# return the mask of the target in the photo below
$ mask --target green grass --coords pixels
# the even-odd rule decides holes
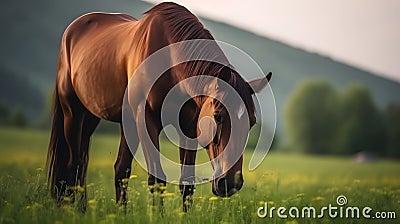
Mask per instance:
[[[129,201],[126,209],[115,206],[113,175],[113,164],[117,154],[118,136],[94,136],[91,148],[87,191],[89,203],[85,215],[79,212],[76,204],[57,207],[48,195],[44,167],[49,133],[35,130],[4,129],[0,127],[0,223],[146,223],[150,222],[165,223],[322,223],[366,223],[378,220],[330,218],[326,216],[322,219],[280,219],[275,212],[274,218],[259,219],[256,214],[258,208],[266,202],[270,206],[290,208],[294,207],[315,206],[317,209],[330,204],[336,206],[336,198],[340,195],[345,195],[348,200],[348,206],[371,207],[375,211],[395,211],[399,217],[400,191],[400,165],[399,161],[380,160],[374,163],[358,164],[347,158],[298,155],[294,154],[270,153],[260,167],[253,172],[244,171],[245,185],[239,193],[228,199],[217,198],[212,195],[210,183],[197,186],[192,210],[186,214],[181,211],[181,199],[176,185],[169,184],[164,199],[164,213],[159,212],[161,207],[152,205],[153,196],[159,201],[160,196],[154,196],[150,194],[146,185],[147,178],[144,171],[137,164],[133,164],[133,172],[137,177],[130,180],[128,192]],[[168,151],[171,158],[177,153],[170,145],[163,143],[163,151]],[[251,157],[250,151],[245,153],[245,162]],[[396,220],[379,220],[379,221],[396,223]]]

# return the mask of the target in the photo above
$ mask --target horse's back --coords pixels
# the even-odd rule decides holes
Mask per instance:
[[[83,15],[74,20],[67,28],[64,33],[67,33],[76,30],[83,31],[88,28],[95,26],[109,26],[114,24],[118,24],[122,23],[127,22],[137,21],[137,19],[129,15],[120,13],[114,13],[96,12],[92,12]]]
[[[121,103],[127,82],[125,60],[127,48],[124,43],[127,39],[128,32],[135,24],[137,20],[133,17],[125,14],[95,13],[90,13],[82,16],[77,19],[70,24],[64,33],[60,53],[60,62],[58,73],[58,85],[59,89],[64,90],[65,94],[76,94],[84,106],[95,115],[104,119],[116,121],[120,120]]]

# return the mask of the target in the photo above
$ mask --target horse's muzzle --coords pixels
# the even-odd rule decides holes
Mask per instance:
[[[244,182],[243,177],[241,172],[239,171],[233,175],[229,178],[227,178],[227,175],[220,177],[216,179],[212,182],[212,191],[214,195],[222,197],[229,197],[236,193],[237,192],[242,188]]]

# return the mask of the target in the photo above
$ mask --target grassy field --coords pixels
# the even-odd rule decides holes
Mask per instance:
[[[115,206],[113,176],[113,164],[117,154],[118,136],[94,136],[91,148],[88,178],[88,209],[84,215],[79,212],[76,205],[64,205],[58,208],[48,195],[44,170],[48,137],[48,133],[33,130],[6,129],[1,127],[0,132],[0,223],[146,223],[150,222],[165,223],[313,223],[371,223],[375,222],[396,223],[396,219],[379,220],[375,219],[367,220],[361,217],[358,219],[330,218],[326,212],[323,219],[301,218],[279,218],[275,210],[272,219],[268,216],[264,219],[257,217],[257,209],[267,203],[269,208],[282,206],[287,208],[312,206],[318,211],[325,206],[338,206],[336,200],[339,195],[347,196],[347,206],[357,206],[361,209],[366,206],[372,207],[371,216],[377,211],[393,211],[400,216],[400,165],[399,161],[381,160],[373,163],[359,164],[348,158],[308,156],[275,152],[269,154],[261,166],[254,172],[244,171],[245,185],[239,194],[227,199],[217,198],[212,195],[210,183],[197,186],[192,209],[189,213],[181,213],[181,200],[177,186],[169,183],[166,194],[154,197],[158,200],[163,197],[164,203],[163,213],[160,206],[152,206],[153,197],[147,189],[145,172],[136,164],[134,164],[128,191],[129,201],[126,209]],[[248,161],[251,154],[246,152],[244,161]],[[171,156],[176,152],[171,148],[170,150]],[[164,144],[164,150],[170,146]]]

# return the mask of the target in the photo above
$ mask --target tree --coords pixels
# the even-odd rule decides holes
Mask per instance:
[[[3,125],[7,123],[9,115],[9,112],[5,106],[0,102],[0,125]]]
[[[22,109],[18,109],[20,108],[16,109],[11,113],[11,114],[9,118],[9,122],[8,122],[11,126],[22,127],[26,127],[28,125],[28,121],[26,116]]]
[[[260,123],[256,123],[251,129],[249,133],[246,149],[250,150],[254,150],[256,147],[258,143],[260,148],[261,147],[265,148],[265,150],[267,150],[266,145],[270,143],[269,141],[271,137],[272,139],[273,137],[270,147],[271,151],[273,149],[277,149],[279,146],[279,137],[277,132],[273,132],[272,130],[267,127],[263,127],[263,136],[260,136],[261,132],[261,125]]]
[[[392,104],[387,107],[387,108],[385,112],[385,120],[387,131],[387,140],[386,155],[390,157],[393,157],[400,158],[400,104]]]
[[[333,153],[342,154],[352,154],[361,151],[372,151],[382,153],[385,146],[385,129],[382,117],[380,113],[374,104],[369,90],[363,85],[358,84],[354,84],[345,91],[340,98],[340,101],[338,109],[338,118],[339,124],[336,141],[337,143]]]
[[[290,147],[303,152],[314,153],[325,153],[330,151],[334,142],[332,138],[336,127],[336,114],[337,94],[331,85],[324,81],[307,81],[299,86],[294,92],[288,102],[285,109],[286,126]]]

